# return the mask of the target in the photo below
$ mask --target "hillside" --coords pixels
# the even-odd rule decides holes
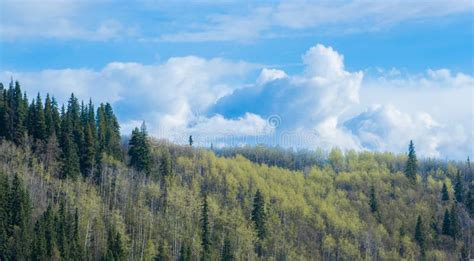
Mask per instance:
[[[42,101],[40,94],[30,102],[17,83],[6,88],[0,87],[0,260],[281,260],[455,260],[472,258],[474,228],[473,175],[470,162],[450,162],[438,160],[417,159],[413,147],[410,156],[387,153],[350,151],[343,153],[339,150],[295,152],[276,148],[254,147],[215,150],[174,144],[149,137],[145,127],[135,129],[128,144],[121,144],[118,122],[109,104],[101,104],[95,111],[93,103],[82,104],[72,95],[68,104],[61,109],[51,96]]]

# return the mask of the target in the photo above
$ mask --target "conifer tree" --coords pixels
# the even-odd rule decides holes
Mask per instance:
[[[179,255],[179,261],[192,261],[192,255],[190,246],[185,242],[182,242]]]
[[[7,260],[8,242],[8,233],[7,235],[8,227],[8,222],[9,218],[8,211],[8,190],[9,192],[8,176],[4,174],[0,170],[0,228],[0,260]]]
[[[472,219],[474,216],[474,194],[472,190],[470,189],[467,194],[466,197],[466,201],[465,205],[468,212]]]
[[[443,222],[442,230],[442,234],[445,235],[451,236],[451,220],[450,214],[447,208],[445,211]]]
[[[406,163],[405,174],[413,183],[416,182],[417,165],[417,161],[415,149],[414,145],[412,140],[410,140],[409,147],[408,158]]]
[[[446,184],[444,182],[442,188],[441,194],[442,192],[442,197],[441,197],[443,201],[449,201],[449,195]]]
[[[461,231],[459,218],[457,212],[456,206],[457,205],[453,204],[450,214],[450,234],[453,239],[456,240],[460,238],[460,235]]]
[[[231,261],[235,260],[235,258],[232,247],[231,242],[229,239],[229,238],[226,237],[224,241],[221,258],[221,261]]]
[[[378,212],[378,202],[376,197],[375,190],[374,186],[372,185],[370,189],[370,199],[369,203],[370,207],[372,213],[374,213]]]
[[[35,123],[34,125],[35,129],[34,134],[34,138],[40,140],[45,140],[47,136],[46,131],[46,124],[44,110],[42,103],[40,94],[38,93],[36,101],[35,114]]]
[[[201,260],[204,261],[211,260],[211,240],[210,235],[208,207],[207,195],[204,195],[203,199],[201,217],[201,243],[202,249]]]
[[[438,239],[439,233],[438,222],[435,216],[432,216],[431,219],[430,225],[432,236],[432,238],[436,241]]]
[[[55,131],[55,124],[53,120],[53,105],[49,94],[47,94],[45,101],[44,111],[45,123],[45,132],[47,137],[50,137]]]
[[[166,245],[166,241],[163,240],[159,245],[158,248],[158,252],[156,256],[154,257],[154,261],[170,261],[171,259],[169,254],[168,249]]]
[[[92,176],[92,172],[93,173],[96,160],[96,156],[95,151],[96,149],[95,138],[93,135],[90,124],[86,124],[84,127],[84,143],[82,155],[81,166],[81,170],[84,176],[88,177]]]
[[[464,192],[463,183],[460,174],[459,170],[457,174],[457,176],[456,174],[454,189],[455,198],[458,203],[463,203],[464,201]]]
[[[423,222],[421,216],[419,215],[417,219],[417,221],[415,229],[415,233],[414,237],[416,241],[420,248],[422,256],[424,256],[426,244],[425,232],[424,231]]]
[[[259,189],[257,191],[254,198],[253,205],[252,215],[251,218],[254,223],[255,228],[257,233],[257,237],[259,242],[257,242],[256,248],[258,256],[262,256],[263,252],[261,242],[265,239],[266,235],[266,217],[265,204],[263,196]]]
[[[10,118],[11,123],[10,128],[11,138],[15,143],[15,144],[19,145],[23,144],[25,136],[27,130],[25,125],[26,121],[28,106],[26,97],[26,93],[23,97],[20,85],[16,80],[14,90],[12,90],[12,100],[11,105],[12,103],[10,114],[11,120]],[[13,83],[10,84],[13,86]]]
[[[130,157],[130,166],[134,167],[138,171],[145,173],[147,175],[149,175],[151,170],[151,157],[150,146],[148,141],[148,137],[145,123],[143,123],[140,129],[136,128],[132,131],[132,135],[129,142],[129,149],[128,153]]]
[[[30,218],[30,205],[28,193],[24,188],[22,182],[17,174],[15,174],[8,194],[8,226],[7,235],[14,239],[8,243],[8,256],[7,260],[26,260],[29,255],[29,247],[30,231],[28,230]]]
[[[192,135],[190,135],[189,138],[189,146],[192,146],[194,141],[193,140]]]
[[[78,150],[73,138],[71,118],[67,116],[63,107],[62,111],[63,117],[62,115],[61,128],[61,140],[60,144],[62,151],[62,178],[75,178],[79,176],[80,172],[80,163],[78,154]]]

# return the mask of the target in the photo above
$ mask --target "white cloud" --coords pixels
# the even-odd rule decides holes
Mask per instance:
[[[41,1],[27,0],[14,1],[12,0],[5,0],[0,2],[1,13],[0,18],[2,25],[0,28],[0,34],[2,41],[11,41],[20,39],[35,38],[76,39],[91,41],[96,41],[107,40],[125,36],[131,36],[136,34],[136,28],[125,26],[119,20],[119,16],[117,19],[111,18],[102,18],[92,17],[88,15],[92,7],[96,6],[95,1],[74,1],[52,0]]]
[[[192,129],[202,133],[203,128],[215,126],[216,131],[227,124],[237,131],[236,121],[224,122],[218,116],[208,119],[201,119],[200,116],[221,97],[240,87],[235,82],[241,83],[246,76],[255,66],[245,62],[233,62],[218,58],[208,60],[193,56],[171,58],[162,64],[150,65],[116,62],[110,63],[101,70],[79,69],[47,70],[39,72],[17,72],[5,71],[0,74],[5,83],[11,77],[20,80],[21,84],[30,96],[40,92],[44,95],[46,92],[53,93],[60,102],[66,102],[72,91],[81,99],[87,100],[91,97],[97,102],[112,102],[115,108],[121,111],[121,117],[126,124],[124,129],[129,130],[133,128],[132,124],[140,123],[144,119],[149,127],[149,132],[157,136],[165,137],[188,132],[189,124],[195,122]],[[242,123],[246,126],[241,133],[249,133],[254,122],[256,132],[261,130],[261,121],[250,114],[242,118]]]
[[[157,40],[166,41],[178,41],[191,42],[214,41],[249,41],[261,38],[277,37],[288,32],[300,33],[304,30],[316,29],[320,33],[332,33],[336,32],[340,33],[383,30],[402,22],[408,21],[442,17],[454,14],[472,12],[474,5],[470,0],[445,1],[441,0],[421,1],[392,0],[384,1],[359,0],[349,1],[283,1],[270,5],[262,5],[250,8],[245,15],[228,14],[222,15],[209,15],[207,21],[198,25],[193,24],[192,28],[183,29],[176,33],[164,34]]]
[[[152,135],[186,143],[187,135],[195,135],[195,139],[200,145],[218,144],[267,143],[285,146],[310,148],[338,146],[343,149],[365,149],[404,152],[408,141],[413,138],[419,155],[460,159],[473,152],[474,91],[474,79],[472,75],[452,72],[446,69],[430,70],[413,76],[394,69],[387,71],[379,69],[378,75],[368,71],[364,80],[364,72],[351,72],[345,69],[343,56],[330,47],[318,44],[307,51],[302,57],[305,68],[300,74],[290,75],[280,70],[264,68],[254,84],[244,84],[259,66],[217,58],[205,59],[193,56],[171,58],[160,64],[145,65],[137,63],[112,62],[100,70],[80,69],[46,70],[39,72],[0,72],[0,78],[6,82],[12,76],[20,81],[31,97],[38,91],[54,93],[61,102],[66,101],[71,91],[82,99],[88,99],[90,94],[95,102],[112,101],[121,121],[124,135],[145,120]]]

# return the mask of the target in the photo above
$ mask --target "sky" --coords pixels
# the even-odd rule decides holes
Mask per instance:
[[[123,135],[127,135],[144,120],[151,135],[184,144],[191,134],[198,146],[237,146],[261,144],[298,149],[331,149],[406,152],[409,140],[413,140],[419,156],[446,159],[464,159],[474,153],[474,3],[470,0],[429,0],[271,1],[64,1],[0,0],[0,81],[7,84],[13,76],[32,98],[37,92],[52,93],[61,102],[66,102],[72,91],[81,99],[112,103],[121,125]]]

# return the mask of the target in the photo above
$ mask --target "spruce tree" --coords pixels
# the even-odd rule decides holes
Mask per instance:
[[[192,261],[192,255],[190,246],[186,242],[182,242],[179,254],[179,261]]]
[[[468,212],[472,219],[474,216],[474,194],[472,190],[470,189],[467,194],[466,197],[466,201],[465,205]]]
[[[207,195],[204,195],[203,199],[201,217],[201,243],[202,249],[201,260],[204,261],[211,260],[211,240],[210,235],[208,207]]]
[[[231,242],[227,236],[224,240],[223,248],[222,250],[221,261],[231,261],[235,260],[235,255],[234,257],[233,249],[231,243]]]
[[[409,147],[408,158],[406,163],[405,174],[409,180],[414,183],[416,182],[417,165],[417,161],[415,149],[414,145],[412,140],[410,140]]]
[[[8,240],[8,233],[7,235],[8,227],[9,214],[8,209],[8,195],[9,189],[8,176],[4,174],[0,170],[0,260],[7,260]]]
[[[414,236],[415,240],[419,246],[421,251],[422,256],[424,256],[426,244],[426,240],[424,230],[422,219],[420,215],[419,215],[417,219],[417,221],[415,229],[415,234]]]
[[[136,128],[132,131],[132,135],[129,142],[129,149],[128,154],[130,157],[130,166],[134,167],[137,171],[145,173],[148,177],[151,171],[151,151],[148,139],[145,122],[143,123],[140,129]]]
[[[456,240],[460,238],[461,231],[459,218],[457,212],[456,206],[457,205],[453,204],[450,214],[450,234],[453,239]]]
[[[20,145],[24,143],[25,134],[27,130],[25,125],[26,121],[28,108],[28,104],[26,94],[23,96],[19,82],[17,81],[15,85],[13,93],[12,98],[13,99],[11,108],[12,108],[10,116],[11,116],[11,121],[12,123],[10,133],[11,131],[11,139],[16,143],[14,144]]]
[[[442,231],[443,236],[444,235],[451,236],[451,219],[450,214],[447,208],[445,211],[443,222]]]
[[[455,198],[458,203],[463,203],[464,201],[464,192],[463,183],[460,174],[459,170],[458,172],[455,180],[454,190]]]
[[[263,196],[259,189],[257,191],[254,198],[253,205],[253,209],[251,215],[251,219],[254,223],[255,228],[257,235],[258,241],[256,245],[256,248],[257,254],[260,258],[263,254],[262,243],[266,236],[266,217],[265,204]]]
[[[441,197],[443,201],[449,201],[449,195],[446,184],[444,182],[443,184],[441,193],[442,195],[442,197]]]
[[[53,118],[53,105],[49,94],[47,94],[45,102],[44,110],[45,124],[45,128],[46,136],[49,137],[55,132],[55,124]]]
[[[90,124],[86,124],[84,127],[84,143],[82,155],[81,166],[81,170],[84,176],[87,177],[93,176],[92,175],[96,161],[96,149],[95,138],[92,131],[91,126]]]
[[[438,222],[435,216],[433,216],[432,215],[430,224],[431,232],[432,236],[435,241],[438,239],[439,233]]]
[[[378,202],[376,197],[375,190],[374,186],[372,185],[370,189],[370,199],[369,203],[370,207],[372,213],[374,213],[378,212]]]
[[[34,138],[40,140],[45,140],[47,136],[46,129],[46,123],[45,116],[40,94],[38,93],[36,101],[35,114],[36,118],[34,124],[35,130],[34,135],[35,133]]]

